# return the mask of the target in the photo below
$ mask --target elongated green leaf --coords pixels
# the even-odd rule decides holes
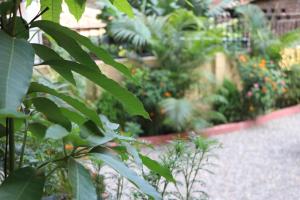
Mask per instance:
[[[91,177],[89,173],[82,165],[71,158],[68,162],[68,175],[70,183],[72,187],[74,200],[97,200],[97,196],[95,187],[92,182]]]
[[[85,52],[77,42],[76,39],[72,38],[70,35],[66,34],[56,27],[61,27],[61,25],[48,21],[37,21],[32,24],[32,27],[38,27],[53,38],[57,43],[57,44],[68,52],[74,59],[80,63],[85,65],[88,67],[97,71],[101,71],[97,65],[87,52]],[[56,24],[56,26],[51,26],[51,24]]]
[[[86,121],[86,118],[77,112],[69,109],[67,108],[65,108],[61,107],[60,109],[63,115],[69,119],[71,121],[75,123],[80,126],[81,125]]]
[[[134,14],[131,6],[128,2],[127,0],[113,0],[113,4],[116,8],[122,12],[123,12],[129,16],[130,17],[134,17]]]
[[[4,32],[0,31],[0,109],[14,111],[16,111],[21,102],[23,97],[26,93],[29,86],[32,74],[32,70],[34,59],[34,55],[33,50],[31,46],[27,41],[20,39],[13,38],[9,36]]]
[[[149,169],[154,172],[155,172],[166,179],[167,181],[172,182],[176,182],[169,169],[159,164],[157,161],[153,160],[150,158],[141,154],[139,154],[143,164]]]
[[[104,135],[98,127],[91,121],[86,121],[85,123],[80,126],[80,136],[85,140],[89,142],[89,146],[95,146],[102,145],[113,140],[115,137],[112,135]]]
[[[142,191],[146,194],[150,196],[156,200],[161,199],[162,199],[161,196],[150,184],[140,177],[133,171],[127,167],[124,163],[113,157],[109,155],[100,153],[93,153],[92,155],[101,160],[106,164],[113,168],[114,169],[119,173],[133,183]]]
[[[55,90],[49,87],[42,84],[36,82],[32,82],[29,89],[29,93],[34,93],[38,92],[45,93],[55,96],[61,99],[80,112],[89,118],[95,123],[99,126],[102,126],[102,124],[96,112],[93,110],[89,108],[82,102],[77,99],[74,98],[58,92]]]
[[[31,133],[32,132],[33,135],[39,139],[43,139],[45,137],[47,129],[47,128],[48,127],[43,124],[36,122],[29,124],[28,129]]]
[[[47,129],[46,133],[45,138],[48,138],[56,140],[61,139],[68,135],[69,133],[65,128],[57,124],[53,125],[52,125]]]
[[[145,110],[142,103],[139,101],[137,97],[136,97],[126,89],[122,87],[117,83],[111,79],[108,78],[100,72],[98,74],[96,71],[77,63],[70,61],[64,61],[60,60],[58,61],[52,61],[46,62],[43,64],[51,65],[59,67],[66,67],[84,76],[113,95],[116,99],[120,101],[129,114],[134,115],[140,115],[146,118],[150,118],[148,114]]]
[[[63,58],[53,50],[43,45],[37,44],[32,44],[33,47],[35,51],[36,55],[38,55],[41,59],[45,61],[56,60],[63,60]],[[71,70],[66,69],[68,68],[60,67],[60,68],[53,66],[51,66],[52,68],[64,78],[68,81],[74,85],[76,85],[76,81],[75,81]]]
[[[42,19],[46,20],[50,20],[55,22],[59,22],[60,20],[60,15],[62,11],[62,0],[42,0],[40,1],[41,5],[41,10],[45,9],[47,7],[50,9],[42,15]]]
[[[68,6],[70,13],[75,17],[77,21],[81,18],[82,14],[84,13],[86,0],[65,0],[65,1]]]
[[[40,200],[42,197],[44,184],[45,182],[45,176],[42,174],[40,174],[34,169],[30,167],[25,167],[27,168],[23,168],[19,169],[11,174],[4,182],[0,187],[0,199],[3,200]]]
[[[142,159],[140,158],[140,154],[139,154],[137,149],[132,146],[132,145],[127,142],[123,142],[121,143],[125,146],[128,153],[131,154],[134,159],[135,163],[140,167],[142,167],[143,163],[142,164]]]
[[[109,65],[115,68],[129,78],[132,78],[131,74],[128,68],[124,65],[114,60],[109,53],[100,47],[93,44],[90,39],[89,39],[66,27],[60,25],[54,22],[41,20],[42,21],[37,21],[32,24],[33,27],[38,27],[44,30],[46,26],[48,30],[49,29],[55,29],[60,32],[60,33],[72,38],[82,45],[89,49],[89,51],[90,51],[95,54],[98,58],[108,65]]]
[[[47,118],[51,122],[59,124],[69,131],[71,130],[72,126],[69,120],[61,113],[59,108],[54,102],[49,99],[42,97],[39,97],[32,99],[32,101],[37,111],[38,111],[44,114]]]

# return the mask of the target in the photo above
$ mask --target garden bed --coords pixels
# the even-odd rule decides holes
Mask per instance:
[[[221,134],[225,134],[230,133],[249,128],[259,125],[261,125],[273,120],[276,119],[296,114],[296,113],[300,113],[300,105],[297,105],[293,106],[274,111],[270,113],[260,116],[252,120],[240,121],[242,122],[229,123],[215,126],[207,128],[201,131],[201,132],[204,136],[209,137],[215,136]],[[154,145],[161,145],[169,142],[177,138],[186,139],[188,138],[188,133],[184,132],[185,133],[175,133],[155,136],[141,137],[139,139],[150,143]]]

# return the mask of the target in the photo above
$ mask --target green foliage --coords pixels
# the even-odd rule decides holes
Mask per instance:
[[[232,82],[228,80],[224,80],[224,81],[221,87],[217,90],[217,94],[221,96],[225,99],[225,101],[221,99],[214,99],[213,102],[213,109],[221,113],[225,116],[227,121],[230,122],[240,121],[246,118],[247,118],[247,112],[244,112],[243,101],[243,97],[241,93],[238,89],[236,85]],[[215,120],[214,123],[220,123],[220,120],[219,122]]]
[[[271,60],[267,60],[263,58],[258,57],[250,59],[243,60],[242,58],[242,62],[239,62],[239,68],[241,76],[243,83],[243,88],[242,95],[244,100],[243,105],[244,109],[248,109],[248,112],[250,112],[250,116],[254,116],[265,113],[274,107],[277,99],[285,93],[286,93],[287,89],[285,74],[276,63],[272,62]]]
[[[79,98],[74,96],[74,92],[60,84],[55,86],[51,79],[47,80],[47,84],[32,81],[32,70],[41,65],[47,65],[58,73],[64,79],[75,85],[74,75],[88,79],[114,96],[130,114],[136,114],[147,118],[148,114],[139,100],[134,95],[114,81],[106,77],[101,71],[90,55],[92,53],[109,65],[115,68],[126,76],[132,78],[130,72],[127,67],[113,60],[109,53],[94,44],[87,38],[59,24],[59,19],[62,1],[55,1],[41,0],[41,11],[28,25],[21,16],[17,17],[20,1],[14,1],[10,5],[0,3],[1,28],[0,33],[0,49],[1,81],[0,110],[1,132],[7,133],[1,139],[1,144],[7,144],[1,156],[1,169],[4,175],[4,182],[1,181],[0,194],[0,199],[41,199],[43,195],[50,195],[59,192],[66,193],[67,198],[80,200],[89,199],[97,199],[97,194],[88,170],[84,167],[85,163],[80,158],[96,154],[95,159],[109,165],[127,178],[150,198],[161,199],[159,193],[147,182],[122,163],[118,158],[128,156],[132,154],[138,155],[132,145],[128,153],[115,150],[107,144],[112,141],[124,148],[123,144],[135,144],[135,139],[120,134],[118,129],[119,125],[110,122],[103,115],[99,115]],[[69,54],[65,59],[54,50],[41,44],[29,44],[27,34],[33,28],[41,30]],[[78,0],[74,1],[68,0],[67,4],[71,12],[78,21],[84,9],[85,1]],[[128,12],[128,4],[124,1],[115,0],[114,5],[125,5],[122,10]],[[34,64],[34,53],[42,59],[44,63]],[[36,20],[41,16],[46,20]],[[112,152],[115,158],[110,157]]]
[[[184,200],[195,199],[207,199],[209,195],[205,192],[204,187],[200,189],[198,184],[205,185],[205,180],[201,177],[205,174],[212,174],[211,167],[215,166],[214,165],[214,160],[216,156],[214,153],[215,149],[220,148],[220,146],[217,141],[204,138],[200,136],[190,136],[191,141],[187,143],[181,140],[174,141],[169,145],[167,146],[167,150],[160,157],[159,163],[160,161],[164,167],[170,170],[174,177],[176,177],[176,182],[169,182],[165,181],[160,174],[149,172],[144,175],[147,180],[152,183],[153,186],[159,189],[164,199],[180,199]],[[136,194],[142,200],[143,195]]]
[[[167,20],[159,34],[154,34],[153,38],[151,42],[153,52],[158,58],[162,66],[168,67],[174,69],[191,68],[199,66],[207,61],[218,51],[222,51],[222,32],[217,28],[212,28],[209,19],[195,16],[192,12],[187,11],[183,9],[179,9],[167,16]]]
[[[15,200],[40,200],[42,197],[42,193],[45,180],[45,177],[43,173],[36,170],[30,167],[24,167],[26,168],[21,168],[17,170],[3,182],[0,188],[0,199]]]
[[[34,57],[33,50],[31,46],[27,41],[20,39],[12,38],[4,32],[0,31],[0,80],[0,110],[11,111],[15,111],[20,104],[23,98],[27,91],[28,87],[32,74],[33,65]]]

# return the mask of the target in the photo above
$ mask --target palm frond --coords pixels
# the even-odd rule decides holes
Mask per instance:
[[[176,127],[177,130],[183,130],[188,124],[190,120],[193,115],[193,110],[194,112],[193,106],[191,102],[185,99],[181,99],[169,98],[164,100],[160,103],[160,104],[166,115],[167,119],[167,123],[172,125]]]
[[[115,40],[119,42],[125,42],[131,44],[136,48],[139,49],[147,45],[151,38],[151,33],[149,29],[145,24],[143,20],[143,18],[139,18],[131,19],[130,19],[126,17],[112,21],[109,27],[109,33],[113,38]]]

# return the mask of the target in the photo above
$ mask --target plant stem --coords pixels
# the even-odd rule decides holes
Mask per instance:
[[[19,9],[20,0],[14,0],[13,3],[13,12],[12,21],[13,25],[12,32],[11,31],[12,36],[15,36],[16,32],[16,24],[17,20],[16,22],[17,13],[18,7]]]
[[[9,135],[8,136],[9,140],[8,138],[9,146],[9,171],[10,173],[14,171],[15,167],[15,145],[14,128],[14,120],[11,118],[7,118],[8,124]]]
[[[19,168],[21,168],[23,163],[24,154],[25,152],[25,148],[27,140],[28,125],[28,121],[26,119],[24,120],[25,126],[24,135],[22,145],[21,151],[19,164]]]
[[[6,127],[5,125],[6,131],[6,137],[5,142],[6,140],[5,149],[4,164],[4,173],[6,179],[8,172],[7,174],[7,169],[8,153],[8,148],[9,132],[9,128],[8,119],[6,119]]]

